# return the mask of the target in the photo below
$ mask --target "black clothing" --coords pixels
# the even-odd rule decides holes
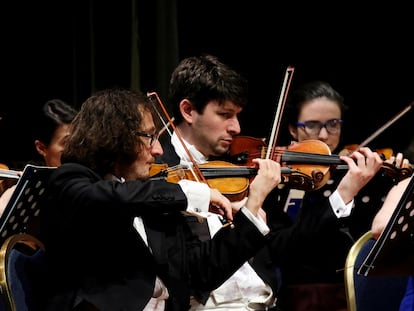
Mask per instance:
[[[277,270],[272,262],[269,249],[267,247],[263,247],[253,258],[249,260],[249,263],[264,282],[270,286],[275,294],[277,293],[279,285]],[[180,165],[180,159],[171,143],[171,139],[165,139],[161,141],[164,152],[162,156],[156,158],[156,163],[165,163],[171,166]],[[205,240],[211,237],[208,226],[207,221],[201,223],[194,217],[188,215],[187,220],[192,230],[193,233],[197,235],[200,239]],[[199,292],[193,293],[201,303],[205,303],[209,297],[210,291],[205,291],[203,292]],[[270,236],[276,235],[275,233],[267,235]],[[217,157],[215,160],[219,160]]]
[[[48,184],[45,204],[42,208],[41,219],[41,238],[45,245],[49,266],[47,278],[49,302],[45,310],[52,311],[72,310],[81,303],[85,305],[92,304],[102,311],[124,310],[133,311],[143,309],[153,294],[156,275],[160,277],[168,289],[170,297],[167,301],[167,310],[187,310],[189,306],[190,288],[202,291],[209,291],[217,287],[263,246],[266,239],[242,212],[236,214],[233,221],[234,228],[228,226],[217,233],[214,239],[203,243],[192,234],[182,213],[187,208],[187,200],[179,185],[162,181],[136,181],[124,182],[104,180],[90,169],[78,164],[68,163],[62,165],[53,172]],[[135,216],[141,216],[144,224],[149,244],[149,248],[133,226]]]
[[[319,190],[306,192],[303,198],[299,212],[295,220],[290,219],[285,212],[275,206],[285,206],[289,188],[275,189],[268,197],[269,201],[273,199],[277,204],[268,203],[264,205],[267,213],[268,224],[274,231],[278,231],[278,235],[270,240],[273,260],[281,269],[282,285],[278,299],[278,305],[283,309],[289,310],[286,304],[289,296],[288,287],[292,285],[321,284],[330,284],[339,285],[344,284],[344,270],[346,257],[350,248],[359,237],[371,228],[373,218],[382,205],[384,198],[394,183],[390,177],[379,173],[358,193],[354,200],[354,206],[350,216],[339,218],[335,215],[328,198],[335,190],[346,171],[333,170],[330,181]],[[288,226],[288,229],[276,230],[282,226]]]

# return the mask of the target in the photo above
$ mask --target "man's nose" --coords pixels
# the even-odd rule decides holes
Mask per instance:
[[[158,139],[154,142],[154,143],[151,148],[151,154],[155,156],[156,155],[162,155],[163,153],[163,149],[161,145],[161,144]]]
[[[239,134],[241,131],[241,129],[239,121],[237,118],[233,118],[235,119],[231,119],[230,122],[228,129],[228,131],[232,133],[233,134]]]

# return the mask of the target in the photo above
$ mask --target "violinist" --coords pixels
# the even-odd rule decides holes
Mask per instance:
[[[379,154],[372,151],[366,146],[349,155],[339,157],[349,165],[346,170],[333,169],[330,173],[330,180],[317,191],[301,191],[287,187],[279,187],[275,194],[275,200],[291,220],[290,228],[283,231],[273,240],[271,245],[274,261],[280,269],[282,277],[282,284],[278,300],[280,307],[284,310],[294,311],[307,310],[318,311],[322,310],[337,311],[345,311],[347,307],[344,284],[343,271],[347,254],[351,246],[362,233],[368,231],[373,217],[380,206],[384,197],[393,183],[392,179],[378,175],[383,162]],[[291,136],[296,143],[312,139],[321,141],[328,145],[332,153],[336,154],[340,142],[343,125],[346,121],[343,116],[347,107],[342,96],[329,84],[323,81],[314,81],[301,86],[288,95],[284,116]],[[266,209],[268,225],[279,227],[282,217],[278,208]]]
[[[374,238],[378,239],[381,234],[384,230],[388,224],[403,194],[414,177],[413,177],[402,180],[389,191],[381,208],[376,215],[372,223],[371,231]],[[414,310],[414,275],[410,275],[407,280],[407,286],[398,311],[410,311]],[[390,293],[384,297],[384,304],[387,299],[389,299],[389,296],[393,297],[397,294],[399,294],[397,289],[391,287],[388,289]]]
[[[41,214],[41,238],[47,251],[48,259],[46,282],[49,286],[43,291],[47,296],[44,311],[87,310],[122,310],[126,311],[147,310],[163,310],[180,311],[189,309],[190,290],[212,290],[220,284],[266,243],[269,228],[257,215],[265,196],[281,181],[280,164],[271,160],[257,159],[258,173],[250,185],[251,195],[236,214],[232,214],[230,201],[216,189],[212,189],[205,184],[189,180],[182,180],[177,183],[150,179],[150,170],[156,156],[162,156],[163,150],[158,140],[160,128],[157,115],[153,110],[149,98],[140,92],[118,89],[106,89],[94,93],[82,105],[71,125],[71,133],[66,142],[61,159],[62,164],[51,173],[47,186]],[[223,228],[211,240],[201,241],[192,233],[187,224],[184,212],[208,211],[211,204],[234,224]]]
[[[238,117],[247,102],[247,83],[241,75],[211,55],[189,57],[182,60],[175,69],[172,74],[169,87],[169,102],[172,106],[174,121],[184,143],[190,153],[188,154],[177,133],[173,132],[171,136],[165,135],[160,139],[165,153],[156,159],[158,163],[167,163],[171,166],[179,165],[192,166],[191,156],[195,159],[197,165],[206,163],[210,160],[223,158],[228,152],[234,136],[240,133],[240,126]],[[191,310],[277,310],[274,305],[277,286],[276,270],[269,263],[271,258],[264,247],[252,260],[248,261],[225,282],[212,292],[206,291],[192,292]],[[204,221],[200,222],[193,217],[187,217],[188,222],[194,232],[203,240],[210,240],[223,225],[221,216],[214,213],[206,213]]]
[[[371,228],[370,229],[374,238],[378,239],[380,235],[389,221],[402,195],[414,177],[412,176],[402,180],[393,186],[387,194],[381,207],[374,217]],[[414,139],[411,139],[410,143],[405,152],[408,158],[403,158],[402,154],[399,154],[393,158],[395,158],[395,165],[398,167],[407,167],[412,165],[409,160],[414,158],[414,153],[410,153],[410,148],[414,147]]]
[[[51,99],[45,103],[38,113],[35,114],[32,120],[36,123],[32,130],[32,136],[34,147],[32,164],[43,165],[54,167],[60,166],[60,159],[64,145],[69,133],[70,124],[77,112],[77,110],[67,103],[59,99]],[[0,216],[6,206],[16,186],[11,186],[0,196]]]

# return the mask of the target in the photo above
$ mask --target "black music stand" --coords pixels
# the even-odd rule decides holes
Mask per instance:
[[[401,276],[414,275],[414,176],[411,179],[386,227],[368,254],[358,271],[358,274],[362,274],[366,276],[382,276],[386,275]]]
[[[33,234],[32,229],[35,231],[37,226],[36,219],[39,214],[39,202],[45,191],[46,182],[49,177],[51,172],[55,169],[54,167],[38,166],[29,164],[25,166],[22,175],[17,182],[16,187],[0,218],[0,245],[4,242],[6,238],[14,234],[23,232]]]

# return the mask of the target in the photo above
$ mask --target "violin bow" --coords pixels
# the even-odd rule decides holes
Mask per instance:
[[[273,153],[275,152],[276,140],[279,132],[281,115],[285,105],[287,96],[293,76],[294,71],[294,67],[288,66],[285,72],[285,75],[281,90],[281,94],[280,94],[276,112],[269,140],[268,147],[266,154],[266,159],[273,158]]]
[[[367,138],[360,144],[358,145],[357,150],[360,148],[365,146],[378,136],[385,130],[409,111],[414,105],[414,101],[413,101],[406,107],[392,118]]]

